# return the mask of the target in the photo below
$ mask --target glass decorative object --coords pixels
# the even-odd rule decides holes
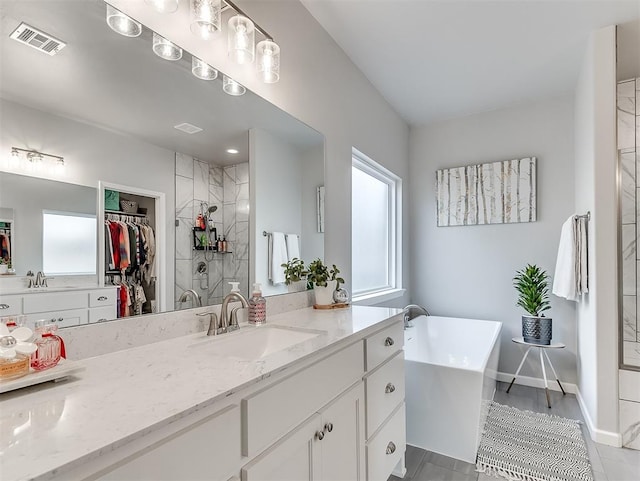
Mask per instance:
[[[228,94],[234,96],[241,96],[246,92],[246,88],[239,83],[229,77],[225,75],[223,78],[223,91]]]
[[[248,18],[241,15],[235,15],[228,20],[228,53],[229,57],[239,64],[247,64],[254,62],[255,50],[255,27],[253,22]]]
[[[156,10],[161,13],[171,13],[175,12],[178,8],[178,0],[145,0],[145,4],[146,3],[151,6]]]
[[[257,61],[256,65],[257,71],[264,83],[275,83],[279,81],[280,75],[280,48],[276,43],[271,40],[263,40],[257,44]]]
[[[182,58],[182,49],[173,43],[166,39],[160,35],[154,32],[153,35],[153,50],[155,54],[164,59],[172,61],[176,61]]]
[[[203,80],[212,80],[216,79],[218,75],[218,71],[212,67],[202,60],[196,57],[192,57],[192,74],[196,77]]]
[[[221,27],[221,0],[190,0],[190,13],[191,31],[197,36],[205,40],[209,39],[212,35],[219,31]]]
[[[56,335],[57,327],[53,324],[46,324],[46,321],[36,321],[36,333],[37,337],[35,343],[38,350],[31,355],[31,367],[36,370],[43,370],[56,366],[60,360],[62,355],[62,341],[60,337]]]
[[[129,37],[136,37],[140,35],[142,31],[142,27],[140,23],[134,20],[107,3],[106,14],[106,21],[109,27],[115,32],[121,35]]]
[[[339,288],[334,291],[333,296],[334,301],[339,304],[345,304],[349,302],[350,298],[350,296],[348,290],[344,288]]]

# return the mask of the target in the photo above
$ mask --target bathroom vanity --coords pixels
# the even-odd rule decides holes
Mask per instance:
[[[308,308],[270,317],[266,326],[244,326],[237,332],[210,337],[200,333],[115,352],[81,361],[86,370],[76,377],[61,383],[29,388],[0,397],[1,443],[3,479],[91,479],[108,480],[141,479],[286,480],[386,480],[395,468],[400,476],[404,468],[405,435],[403,323],[400,309],[353,307],[347,310],[319,311]]]
[[[0,296],[0,316],[21,315],[26,315],[26,325],[33,329],[36,320],[45,319],[55,324],[61,328],[90,323],[100,322],[116,318],[117,300],[117,290],[115,286],[109,287],[80,288],[66,287],[47,287],[16,290],[3,290]]]

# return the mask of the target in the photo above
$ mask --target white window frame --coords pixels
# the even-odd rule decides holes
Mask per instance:
[[[353,301],[362,304],[373,304],[393,299],[401,296],[405,293],[402,284],[402,179],[398,176],[353,147],[352,152],[352,166],[361,171],[383,182],[389,186],[389,230],[388,255],[389,263],[388,267],[389,277],[388,285],[377,289],[358,291],[354,288]]]

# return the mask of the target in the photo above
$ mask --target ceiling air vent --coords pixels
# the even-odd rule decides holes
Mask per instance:
[[[174,126],[175,129],[182,131],[188,134],[194,134],[202,131],[203,129],[191,124],[185,122]]]
[[[10,38],[34,48],[51,56],[57,54],[60,50],[66,46],[66,43],[59,40],[39,30],[24,23],[22,23],[11,33]]]

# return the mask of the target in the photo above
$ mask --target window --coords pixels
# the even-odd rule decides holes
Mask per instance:
[[[386,169],[354,149],[352,159],[352,286],[354,297],[360,297],[384,293],[401,288],[401,179]]]
[[[97,227],[95,215],[65,212],[43,211],[43,273],[54,275],[66,275],[95,274],[97,258]]]

